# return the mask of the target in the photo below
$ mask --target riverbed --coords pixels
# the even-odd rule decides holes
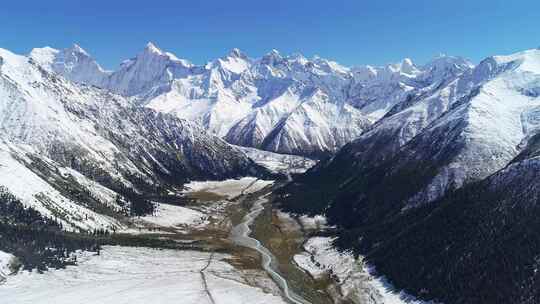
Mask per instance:
[[[257,251],[261,254],[262,260],[261,265],[263,268],[278,285],[282,291],[285,298],[288,301],[295,304],[312,304],[300,296],[290,289],[289,284],[286,279],[279,273],[277,260],[268,249],[262,245],[260,241],[250,236],[252,231],[250,227],[254,221],[261,213],[265,209],[264,204],[268,202],[267,197],[261,197],[256,200],[250,210],[250,212],[245,215],[241,223],[234,227],[231,232],[231,238],[235,244],[253,249]]]

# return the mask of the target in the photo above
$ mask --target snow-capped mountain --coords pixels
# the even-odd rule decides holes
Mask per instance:
[[[540,108],[540,49],[533,49],[506,56],[488,57],[475,67],[452,77],[446,77],[436,86],[419,91],[397,104],[357,139],[343,147],[335,156],[296,179],[282,190],[280,201],[285,209],[300,213],[324,213],[340,230],[339,245],[367,255],[376,268],[400,289],[405,289],[427,300],[462,303],[506,302],[513,303],[538,302],[535,270],[538,246],[534,245],[538,236],[530,234],[536,227],[538,188],[536,183]],[[484,296],[468,292],[478,288],[494,291]],[[493,265],[507,258],[502,270]],[[510,275],[500,278],[495,274],[501,271]],[[464,285],[447,282],[468,282]]]
[[[371,193],[376,188],[353,186],[357,183],[376,183],[383,187],[404,187],[403,191],[394,191],[388,203],[404,208],[435,200],[449,190],[460,187],[465,183],[484,178],[507,165],[510,160],[517,155],[527,141],[538,129],[538,109],[540,102],[538,91],[540,76],[540,50],[530,50],[508,56],[496,56],[485,59],[477,66],[462,73],[445,72],[453,77],[441,77],[442,81],[431,87],[427,87],[397,104],[380,120],[353,142],[343,148],[332,160],[319,166],[312,174],[316,176],[335,170],[340,176],[335,182],[348,181],[341,185],[342,189],[350,187],[351,191]],[[418,176],[413,180],[409,180],[410,186],[405,188],[402,176]],[[351,163],[355,169],[336,170],[337,167],[351,168]]]
[[[284,56],[274,50],[258,59],[252,59],[235,48],[229,54],[201,66],[195,65],[149,43],[135,58],[124,61],[115,72],[105,71],[86,52],[77,46],[60,51],[49,48],[35,49],[29,56],[46,68],[71,80],[97,86],[136,100],[137,104],[197,122],[207,129],[234,144],[259,148],[275,152],[318,156],[334,152],[361,134],[374,122],[380,119],[397,104],[430,90],[471,69],[472,65],[464,59],[442,56],[419,68],[408,59],[383,67],[372,67],[346,68],[332,61],[316,57],[308,59],[299,54]]]
[[[27,204],[33,206],[45,215],[59,217],[67,227],[86,229],[118,224],[112,211],[119,207],[114,204],[114,197],[119,194],[134,196],[140,195],[157,197],[190,179],[218,179],[241,176],[265,174],[266,170],[257,165],[241,150],[208,133],[196,124],[146,108],[136,107],[123,97],[95,87],[74,83],[52,73],[60,64],[41,66],[47,54],[60,54],[51,49],[35,50],[30,57],[16,55],[0,48],[0,160],[1,184]],[[54,58],[63,58],[64,66],[70,66],[71,76],[83,77],[85,71],[103,71],[82,50],[76,49],[62,51],[62,55]],[[80,61],[87,65],[67,64]]]
[[[29,57],[37,63],[51,72],[57,73],[72,81],[80,83],[85,83],[93,85],[100,86],[104,84],[107,77],[110,73],[106,71],[85,51],[78,45],[75,44],[71,48],[60,50],[58,50],[48,47],[37,49],[33,49]]]

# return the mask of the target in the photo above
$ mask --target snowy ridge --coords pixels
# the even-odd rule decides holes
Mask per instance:
[[[399,176],[400,172],[414,169],[418,173],[422,170],[433,170],[424,174],[435,174],[426,177],[415,195],[405,198],[408,202],[406,208],[437,199],[448,190],[460,187],[467,182],[482,179],[503,168],[516,156],[530,137],[538,132],[538,117],[540,77],[540,69],[536,69],[540,58],[540,50],[531,50],[508,56],[496,56],[485,59],[477,66],[462,73],[451,73],[452,77],[440,77],[441,81],[416,92],[404,100],[398,103],[380,120],[373,125],[357,139],[340,152],[339,160],[348,159],[359,167],[387,166],[392,168],[387,176]],[[331,168],[333,164],[329,162],[323,166]],[[447,69],[444,75],[448,74],[453,68]]]
[[[102,84],[105,80],[106,75],[111,74],[106,71],[85,51],[78,45],[75,44],[71,47],[63,50],[58,50],[48,47],[32,50],[29,56],[30,58],[51,72],[59,73],[66,76],[66,78],[76,82],[87,83],[95,85]]]
[[[459,143],[460,147],[458,154],[453,157],[449,163],[439,169],[439,174],[435,176],[430,184],[410,200],[414,202],[431,201],[441,196],[450,187],[461,187],[466,181],[482,179],[503,168],[519,153],[521,145],[539,130],[538,111],[540,104],[540,99],[537,94],[531,93],[538,89],[540,82],[540,51],[532,50],[495,60],[498,64],[498,70],[505,70],[498,75],[489,79],[477,88],[478,92],[467,103],[458,106],[447,113],[425,130],[420,138],[425,137],[432,141],[436,138],[431,135],[435,129],[446,128],[450,125],[459,125],[450,136],[457,138],[453,142],[440,146],[439,150],[452,149]],[[511,70],[500,66],[514,65]]]
[[[361,134],[368,126],[382,117],[396,105],[412,95],[470,70],[473,66],[465,59],[446,56],[441,56],[424,66],[417,66],[409,59],[382,67],[367,67],[350,68],[344,67],[335,62],[318,57],[307,59],[299,53],[283,57],[276,49],[257,59],[252,59],[237,49],[233,49],[229,54],[201,66],[194,65],[149,43],[136,57],[123,62],[115,72],[104,71],[78,45],[62,51],[45,48],[32,51],[31,57],[45,67],[71,80],[97,86],[136,99],[138,104],[196,122],[233,144],[261,148],[265,150],[283,153],[316,156],[332,153]]]

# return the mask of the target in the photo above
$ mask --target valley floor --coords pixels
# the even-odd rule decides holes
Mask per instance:
[[[69,266],[65,269],[47,271],[43,274],[25,272],[9,278],[0,289],[0,298],[7,303],[53,303],[57,304],[72,303],[118,304],[155,303],[216,304],[227,303],[284,303],[280,296],[265,292],[261,289],[250,286],[244,278],[245,274],[236,269],[224,260],[228,255],[196,251],[166,250],[143,248],[111,246],[105,246],[99,255],[92,253],[80,253],[77,266]]]
[[[326,236],[317,236],[331,234],[323,216],[309,217],[305,216],[295,217],[283,212],[267,208],[267,216],[260,217],[255,232],[256,237],[277,256],[280,270],[301,295],[306,298],[314,304],[339,303],[366,304],[427,304],[403,292],[396,290],[382,278],[376,276],[371,267],[364,262],[361,256],[357,258],[350,252],[340,252],[332,244],[333,238]]]
[[[186,185],[185,195],[194,199],[194,203],[186,206],[159,204],[156,214],[135,218],[129,227],[118,234],[139,235],[149,238],[167,239],[182,244],[197,244],[193,250],[156,249],[141,247],[104,246],[100,252],[80,252],[76,254],[77,266],[68,266],[64,269],[50,269],[41,274],[36,271],[20,271],[16,274],[8,275],[9,265],[13,260],[12,255],[2,254],[0,258],[2,280],[0,284],[0,299],[12,304],[34,303],[94,303],[98,304],[141,303],[207,303],[211,304],[230,303],[285,303],[277,286],[258,265],[256,254],[235,247],[226,239],[233,224],[230,218],[239,213],[240,218],[244,210],[234,198],[257,191],[269,185],[273,181],[262,181],[255,178],[244,178],[237,180],[228,180],[220,182],[194,182]]]
[[[274,256],[272,266],[287,282],[291,293],[295,293],[315,304],[340,303],[375,304],[387,303],[396,304],[417,302],[403,300],[403,295],[394,292],[380,280],[370,275],[366,267],[350,254],[338,252],[331,246],[331,238],[309,237],[326,228],[323,217],[309,218],[305,217],[295,218],[272,209],[267,199],[261,197],[269,193],[273,181],[264,181],[253,178],[215,182],[193,182],[186,185],[184,194],[194,200],[186,206],[159,204],[155,215],[134,219],[129,228],[119,233],[169,240],[185,245],[196,244],[193,250],[154,249],[139,247],[104,246],[100,252],[78,252],[77,257],[77,266],[68,266],[64,269],[51,269],[43,273],[21,271],[14,275],[7,275],[9,266],[6,262],[11,255],[4,254],[0,260],[2,276],[7,278],[0,285],[0,300],[13,304],[68,303],[108,304],[135,303],[245,303],[256,304],[288,303],[278,286],[262,268],[260,255],[256,251],[236,245],[231,238],[231,230],[245,220],[245,216],[256,201],[265,201],[251,226],[254,235]]]

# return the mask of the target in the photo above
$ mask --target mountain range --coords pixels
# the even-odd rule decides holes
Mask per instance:
[[[472,69],[472,64],[461,58],[441,56],[422,66],[415,66],[410,59],[404,59],[401,63],[378,67],[367,66],[354,68],[347,68],[332,61],[317,57],[308,59],[299,54],[283,57],[276,49],[257,59],[252,59],[236,48],[228,54],[204,65],[195,65],[168,52],[162,51],[151,42],[136,57],[126,60],[114,71],[106,71],[85,51],[77,45],[61,50],[49,48],[34,49],[29,56],[47,70],[73,81],[99,87],[133,100],[135,104],[197,122],[212,133],[233,144],[252,147],[274,152],[303,155],[318,158],[330,155],[348,142],[356,138],[396,106],[415,96],[427,94],[447,82]]]

